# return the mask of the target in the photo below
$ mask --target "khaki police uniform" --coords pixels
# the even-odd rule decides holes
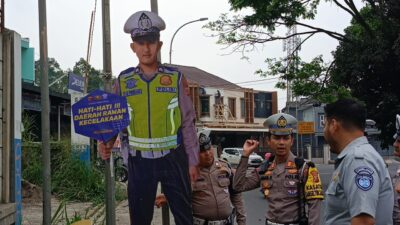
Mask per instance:
[[[246,220],[241,193],[233,192],[231,187],[232,171],[227,162],[220,160],[214,162],[212,166],[208,168],[200,168],[200,173],[198,178],[194,183],[192,187],[192,203],[194,220],[194,224],[201,224],[200,222],[196,223],[196,221],[204,220],[205,221],[220,221],[219,224],[226,224],[228,223],[227,219],[232,215],[234,207],[236,212],[236,220],[238,225],[246,225]]]
[[[267,224],[298,224],[300,217],[303,213],[303,206],[308,205],[308,213],[304,211],[304,214],[308,216],[309,224],[316,225],[320,223],[320,208],[323,197],[321,180],[316,167],[310,167],[311,163],[304,163],[302,167],[298,168],[295,162],[295,156],[290,151],[286,162],[277,164],[274,159],[265,171],[260,172],[256,169],[251,172],[246,174],[248,160],[247,157],[242,157],[234,178],[234,182],[233,186],[236,191],[243,191],[257,188],[261,185],[268,204],[268,210],[266,216]],[[291,133],[297,121],[295,118],[287,114],[279,113],[268,118],[264,125],[268,127],[273,135],[286,135]],[[300,206],[300,198],[304,202]]]

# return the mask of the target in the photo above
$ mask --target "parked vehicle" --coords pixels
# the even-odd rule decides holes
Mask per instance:
[[[243,148],[237,148],[233,147],[231,148],[224,148],[220,157],[222,159],[232,164],[239,164],[240,160],[241,157],[243,152]],[[258,166],[262,163],[263,159],[262,157],[253,152],[249,157],[248,161],[248,165],[251,166],[257,167]]]

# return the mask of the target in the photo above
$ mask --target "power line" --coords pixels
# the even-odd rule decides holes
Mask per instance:
[[[275,77],[273,78],[268,78],[257,80],[250,81],[246,81],[234,83],[225,83],[209,85],[201,85],[201,87],[213,87],[217,88],[220,87],[229,86],[233,84],[236,85],[241,84],[252,85],[256,85],[261,83],[259,82],[266,83],[270,83],[268,82],[261,82],[264,81],[271,81],[279,79],[280,78]],[[254,83],[257,82],[257,84],[251,84]],[[242,86],[241,88],[243,88]]]

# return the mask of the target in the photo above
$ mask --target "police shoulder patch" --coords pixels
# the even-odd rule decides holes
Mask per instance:
[[[368,167],[364,166],[362,166],[357,168],[353,171],[356,173],[355,180],[355,182],[358,188],[364,191],[366,191],[370,190],[373,186],[374,180],[372,175],[374,172],[373,170]]]

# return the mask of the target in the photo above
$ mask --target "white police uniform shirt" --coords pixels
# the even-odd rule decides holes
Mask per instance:
[[[351,219],[363,213],[370,215],[375,219],[375,224],[380,225],[389,225],[393,224],[392,218],[393,204],[393,191],[390,176],[383,159],[369,143],[366,137],[359,137],[346,146],[339,155],[331,181],[325,194],[325,220],[324,225],[338,225],[351,224]]]

